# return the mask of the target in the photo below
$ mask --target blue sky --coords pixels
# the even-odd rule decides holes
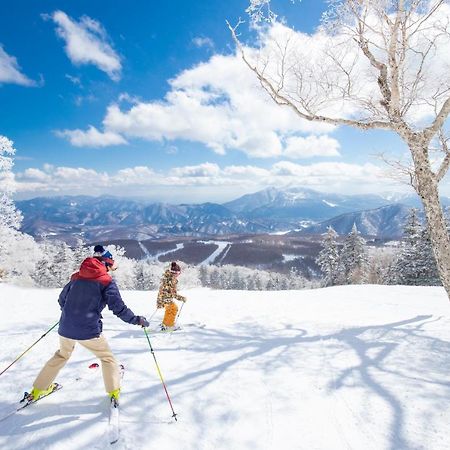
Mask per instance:
[[[384,166],[373,155],[380,152],[404,153],[405,149],[396,136],[381,132],[365,133],[349,129],[320,128],[301,123],[292,113],[273,104],[261,91],[251,73],[235,55],[235,48],[225,20],[235,24],[239,17],[246,18],[247,0],[171,1],[51,1],[3,0],[0,5],[0,133],[13,140],[17,150],[14,169],[17,186],[16,198],[65,194],[118,195],[172,202],[226,201],[269,186],[300,186],[343,193],[382,192],[402,189],[381,177]],[[304,0],[299,4],[278,0],[273,2],[273,8],[291,26],[304,33],[313,33],[326,4],[319,0]],[[243,42],[255,35],[245,23],[241,28]],[[206,107],[201,101],[207,95]]]

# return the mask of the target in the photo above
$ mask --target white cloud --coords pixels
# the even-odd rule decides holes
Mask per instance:
[[[214,43],[211,38],[205,37],[195,37],[192,39],[192,43],[197,47],[202,48],[200,47],[205,47],[214,48]]]
[[[359,186],[358,192],[362,189],[366,190],[368,188],[374,192],[379,191],[380,180],[384,180],[384,183],[390,183],[386,178],[386,172],[378,166],[370,163],[366,163],[361,165],[337,162],[325,162],[307,165],[302,165],[286,161],[281,161],[274,164],[271,172],[273,177],[280,178],[284,178],[287,183],[295,181],[298,184],[312,187],[316,187],[327,191],[332,190],[342,191],[351,186],[350,193],[357,186]],[[385,188],[385,184],[383,184],[383,189]]]
[[[111,179],[113,184],[121,186],[133,185],[147,185],[152,182],[156,178],[156,174],[153,169],[145,166],[138,166],[133,168],[128,168],[119,170],[116,175],[112,176]]]
[[[339,150],[340,146],[338,141],[325,135],[319,136],[309,136],[305,138],[297,136],[293,137],[289,137],[286,141],[286,147],[283,152],[283,156],[295,159],[317,157],[315,156],[326,157],[340,156]]]
[[[204,163],[199,165],[193,166],[177,167],[170,170],[172,176],[179,177],[212,177],[220,175],[220,169],[217,164],[209,163]]]
[[[173,140],[184,140],[202,143],[216,153],[223,154],[230,150],[239,150],[251,157],[265,158],[282,156],[285,139],[290,136],[315,133],[322,134],[332,131],[334,127],[324,124],[313,123],[300,119],[291,109],[281,108],[273,103],[261,89],[254,77],[242,63],[241,59],[236,55],[223,56],[215,55],[207,62],[181,73],[174,79],[170,81],[171,89],[162,101],[145,102],[136,98],[134,104],[128,107],[114,103],[108,107],[103,123],[104,130],[132,139],[137,138],[153,141]]]
[[[0,43],[0,83],[8,83],[17,84],[25,86],[34,86],[37,84],[21,72],[20,67],[15,57],[11,56],[4,50],[2,45]]]
[[[236,177],[244,179],[257,179],[266,178],[270,176],[270,171],[259,167],[251,166],[236,166],[228,166],[223,169],[223,173],[227,176]]]
[[[103,130],[132,139],[138,138],[151,141],[182,140],[201,143],[219,155],[237,149],[252,158],[276,158],[283,157],[293,159],[339,156],[340,144],[328,135],[336,128],[323,123],[304,121],[291,109],[276,105],[262,89],[255,76],[242,61],[240,53],[229,55],[214,55],[207,61],[185,70],[170,80],[170,88],[165,97],[157,101],[134,100],[130,106],[114,102],[108,107],[103,120]],[[276,46],[277,42],[286,43],[287,53],[283,63],[290,71],[283,80],[283,91],[294,101],[305,95],[313,112],[335,117],[384,119],[386,115],[381,106],[376,71],[362,54],[355,43],[337,29],[331,40],[321,28],[312,34],[297,32],[280,23],[271,26],[263,27],[258,39],[261,49],[245,47],[248,57],[265,67],[265,74],[277,83],[280,70],[279,54],[284,45]],[[404,74],[408,86],[414,111],[409,114],[414,121],[422,120],[432,112],[433,106],[423,100],[433,91],[438,92],[437,86],[446,87],[449,83],[450,65],[449,60],[450,40],[444,31],[429,53],[430,63],[422,68],[423,78],[416,84],[412,76],[419,63],[420,53],[409,52]],[[445,29],[450,12],[450,6],[442,5],[436,18]],[[417,49],[428,45],[426,30],[415,34],[413,38],[418,40]],[[192,41],[202,46],[207,38],[197,37]],[[381,60],[386,60],[386,54],[374,49]],[[350,92],[346,101],[342,101],[342,92]],[[352,72],[352,83],[348,83],[347,72]],[[300,82],[295,76],[301,71],[304,75]],[[340,69],[335,67],[336,57],[341,63]]]
[[[78,65],[92,64],[108,74],[110,78],[116,81],[120,79],[121,71],[122,67],[119,55],[115,51],[110,44],[106,31],[100,23],[87,16],[83,16],[78,22],[72,19],[61,11],[56,11],[51,15],[51,19],[57,24],[56,32],[66,42],[65,49],[67,55],[73,64]]]
[[[389,188],[399,190],[400,185],[389,181],[381,168],[373,164],[322,163],[302,165],[287,161],[281,161],[267,168],[255,166],[240,166],[236,165],[221,167],[214,163],[207,162],[194,166],[175,167],[161,172],[147,166],[140,166],[122,169],[114,173],[106,173],[84,168],[55,167],[47,164],[42,169],[32,168],[16,175],[16,188],[21,194],[38,195],[53,193],[80,194],[94,195],[109,194],[120,196],[145,196],[157,201],[164,193],[167,201],[177,203],[198,201],[200,193],[203,201],[218,201],[225,198],[229,199],[270,186],[301,186],[329,192],[356,193],[368,192],[375,193]]]
[[[23,173],[23,178],[29,181],[34,181],[43,183],[50,182],[51,180],[51,175],[50,175],[44,171],[41,170],[36,168],[27,168]]]
[[[73,76],[69,74],[65,74],[65,77],[73,83],[74,85],[81,86],[81,79],[79,77]]]
[[[89,126],[88,130],[86,131],[76,129],[74,130],[59,130],[54,133],[58,136],[63,137],[68,139],[72,145],[79,147],[105,147],[109,146],[127,144],[127,141],[120,135],[111,131],[101,132],[92,126]]]
[[[107,182],[108,178],[107,174],[102,174],[92,169],[79,168],[63,167],[59,167],[55,169],[53,176],[57,179],[64,183],[65,182],[72,186],[75,182],[77,185],[81,182],[90,184],[91,182],[98,183],[100,179],[103,182]]]

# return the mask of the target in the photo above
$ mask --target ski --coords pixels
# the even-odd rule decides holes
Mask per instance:
[[[110,400],[109,412],[108,429],[108,433],[109,443],[112,445],[118,442],[120,435],[120,424],[119,403],[116,398],[112,397]],[[121,363],[120,368],[120,377],[122,381],[124,374],[125,368]]]
[[[187,323],[185,324],[175,325],[174,328],[170,329],[162,329],[161,326],[156,327],[158,328],[153,329],[149,329],[150,333],[155,334],[170,334],[177,331],[187,331],[191,329],[201,329],[206,327],[206,325],[202,323]]]
[[[111,445],[116,443],[119,439],[120,436],[119,405],[118,401],[114,398],[111,398],[110,403],[109,419],[108,428],[109,442]]]
[[[4,420],[22,410],[29,406],[34,404],[56,392],[61,389],[62,389],[62,385],[58,383],[53,383],[54,387],[52,391],[42,396],[35,400],[31,400],[29,396],[31,395],[27,392],[25,392],[24,395],[23,399],[19,401],[19,406],[14,408],[14,409],[2,417],[0,418],[0,422]]]
[[[18,406],[14,407],[11,411],[0,418],[0,422],[8,418],[27,407],[35,403],[57,391],[61,389],[62,385],[58,383],[53,383],[57,385],[57,388],[50,392],[49,394],[45,395],[34,401],[26,401],[26,397],[29,395],[26,391],[23,398],[19,403]],[[91,375],[95,373],[99,367],[98,363],[93,363],[87,368],[89,369],[87,373]],[[85,378],[81,375],[76,377],[74,381],[77,382]]]

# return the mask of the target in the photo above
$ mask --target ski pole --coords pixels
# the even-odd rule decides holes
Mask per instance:
[[[155,309],[155,310],[148,320],[148,322],[152,322],[151,321],[153,317],[156,313],[158,310],[158,308]]]
[[[185,302],[183,302],[179,310],[175,320],[174,323],[175,325],[177,322],[179,317],[184,306]]]
[[[0,371],[0,376],[5,372],[14,364],[21,358],[35,345],[42,339],[52,330],[59,324],[59,321],[58,321],[46,332],[36,341],[21,354],[7,367],[1,372]]]
[[[173,406],[164,381],[158,364],[156,358],[153,348],[151,344],[149,336],[145,327],[143,327],[148,343],[156,365],[158,373],[167,397],[170,406],[172,411],[172,416],[177,422],[177,415],[174,410]]]

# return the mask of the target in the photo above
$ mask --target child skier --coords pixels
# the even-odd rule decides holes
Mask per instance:
[[[113,355],[106,339],[102,334],[101,311],[107,306],[118,317],[128,323],[145,327],[149,325],[145,317],[136,315],[125,305],[115,282],[108,273],[115,270],[117,266],[110,252],[106,251],[101,245],[95,245],[93,257],[86,258],[82,263],[78,272],[72,275],[71,280],[63,289],[58,300],[61,310],[61,314],[58,331],[59,335],[60,347],[39,373],[34,383],[28,400],[36,400],[52,392],[57,386],[53,381],[70,358],[76,343],[81,345],[92,352],[101,362],[105,389],[111,399],[118,402],[120,391],[120,376],[119,367]]]
[[[177,294],[177,286],[178,280],[177,278],[181,272],[180,266],[174,261],[164,273],[162,277],[157,300],[157,308],[161,308],[165,307],[165,312],[161,327],[162,331],[170,331],[174,330],[176,316],[179,308],[173,300],[173,298],[186,303],[186,299],[184,296]]]

